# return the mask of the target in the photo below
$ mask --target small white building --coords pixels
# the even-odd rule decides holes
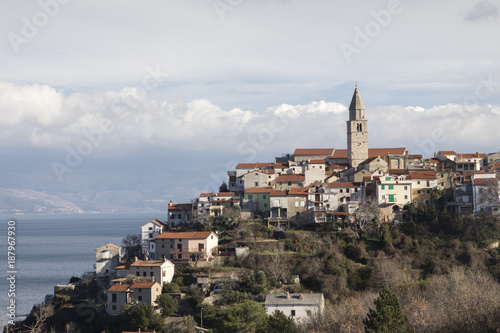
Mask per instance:
[[[146,280],[158,282],[162,286],[167,283],[171,282],[173,278],[175,265],[167,259],[147,260],[138,260],[136,259],[133,263],[117,267],[117,274],[118,278],[125,278],[130,275],[134,277],[140,277]]]
[[[154,259],[155,257],[155,247],[154,240],[157,236],[163,232],[165,225],[157,219],[155,221],[151,221],[141,226],[141,232],[142,250],[144,253],[148,253],[149,258]]]
[[[287,316],[291,316],[296,322],[313,316],[322,314],[325,306],[324,297],[322,293],[286,293],[278,294],[270,294],[266,295],[265,305],[267,314],[271,315],[276,309],[282,312]]]
[[[119,262],[122,254],[121,247],[109,243],[96,249],[96,260],[95,269],[97,277],[101,277],[109,275],[113,275],[116,271],[116,267],[119,266]]]

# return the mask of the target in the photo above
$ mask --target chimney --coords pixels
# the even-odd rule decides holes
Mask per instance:
[[[290,299],[290,295],[288,291],[286,294],[286,299]]]
[[[303,295],[301,292],[299,295],[299,300],[303,300]]]
[[[134,257],[134,262],[137,262],[138,260],[137,256]]]
[[[172,201],[170,199],[169,206],[172,205]]]

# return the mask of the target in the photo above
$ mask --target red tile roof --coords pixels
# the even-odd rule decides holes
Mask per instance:
[[[307,161],[310,164],[324,164],[326,163],[325,160],[319,159],[312,159],[311,161],[311,159]]]
[[[134,282],[130,287],[130,288],[139,289],[147,289],[151,288],[156,284],[158,284],[158,282]]]
[[[436,172],[433,170],[424,171],[409,171],[410,179],[436,179]]]
[[[129,289],[131,285],[129,284],[116,284],[112,286],[108,289],[108,291],[115,292],[125,292]]]
[[[212,231],[202,231],[198,232],[165,232],[157,236],[155,239],[205,239],[209,237],[212,233]]]
[[[281,191],[275,190],[270,192],[270,196],[285,196],[287,195],[286,190]]]
[[[451,151],[441,150],[437,153],[441,153],[443,155],[456,155],[456,152],[455,151]]]
[[[299,156],[318,155],[324,155],[329,156],[333,154],[334,150],[333,148],[314,148],[312,149],[296,149],[293,155],[295,156]]]
[[[274,165],[271,163],[261,163],[257,162],[255,163],[239,163],[236,167],[236,169],[247,169],[262,168],[266,168],[271,167]]]
[[[423,155],[419,154],[411,154],[413,155],[408,155],[408,158],[411,159],[419,159],[423,158]]]
[[[368,158],[380,156],[395,155],[403,155],[407,152],[406,148],[370,148],[368,151]]]
[[[388,169],[389,173],[389,174],[394,175],[408,175],[408,170],[406,169]]]
[[[327,187],[335,188],[339,188],[356,187],[361,187],[358,185],[353,184],[355,183],[349,182],[334,182],[332,183],[326,183]]]
[[[192,208],[192,204],[174,204],[172,203],[168,205],[168,211],[192,211],[193,207]],[[153,222],[152,220],[151,222]]]
[[[288,166],[284,164],[280,163],[274,163],[274,169],[283,169],[288,168]]]
[[[280,175],[282,176],[278,176],[275,180],[277,182],[286,182],[290,181],[295,182],[301,182],[305,180],[305,176],[303,175]]]
[[[269,186],[267,187],[261,187],[245,189],[245,193],[268,193],[274,190],[271,188],[273,187]]]
[[[457,158],[459,159],[463,159],[480,158],[485,158],[486,156],[486,154],[484,153],[479,153],[475,152],[477,153],[469,153],[457,154]]]
[[[347,158],[347,149],[335,149],[334,153],[329,157],[331,158]]]
[[[308,188],[306,187],[304,188],[291,188],[289,191],[289,195],[307,195],[308,193]]]
[[[108,246],[116,249],[120,249],[122,248],[118,246],[110,243],[106,244]]]
[[[474,185],[479,185],[483,186],[492,185],[498,182],[496,178],[475,178],[477,179],[473,179],[472,181]]]

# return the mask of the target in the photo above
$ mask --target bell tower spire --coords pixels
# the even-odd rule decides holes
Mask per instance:
[[[357,87],[357,82],[355,88],[355,89],[349,108],[349,119],[347,122],[347,141],[348,159],[349,165],[355,168],[362,162],[368,158],[368,127],[367,129],[368,122],[365,118],[365,108]]]

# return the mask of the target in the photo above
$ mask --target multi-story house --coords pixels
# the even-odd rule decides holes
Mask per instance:
[[[107,294],[106,311],[109,314],[122,314],[122,306],[125,304],[137,304],[144,303],[154,307],[157,306],[156,300],[161,293],[161,285],[157,282],[138,282],[131,284],[115,284],[108,289],[106,293]]]
[[[471,178],[472,182],[473,198],[473,213],[498,213],[500,204],[499,191],[499,182],[496,176],[496,173],[484,173],[482,174],[474,174]]]
[[[192,203],[177,204],[170,202],[168,206],[168,224],[171,226],[175,226],[181,224],[192,223],[194,220],[194,212],[196,208]]]
[[[202,261],[211,261],[217,256],[218,237],[213,231],[201,231],[199,232],[165,232],[156,237],[155,242],[157,256],[161,256],[170,260],[175,263]]]
[[[295,174],[293,175],[282,175],[277,177],[274,181],[274,188],[277,190],[289,190],[292,188],[299,188],[304,186],[305,179],[304,175]]]
[[[288,219],[288,204],[287,191],[274,191],[269,192],[270,200],[270,208],[271,206],[270,216],[271,220],[277,220]]]
[[[124,278],[128,276],[135,277],[140,277],[146,280],[155,281],[163,285],[172,281],[175,269],[175,265],[170,261],[166,259],[146,260],[138,260],[136,257],[134,261],[130,264],[124,265],[117,267],[117,274],[118,278]]]
[[[199,216],[206,216],[219,217],[224,214],[225,209],[237,206],[239,206],[239,197],[236,193],[232,192],[219,192],[215,193],[201,193],[197,201],[197,212]]]
[[[110,275],[114,276],[116,272],[116,267],[120,265],[120,260],[122,255],[121,251],[121,247],[117,246],[113,244],[107,244],[96,249],[96,265],[95,263],[96,276],[101,277]]]
[[[264,217],[268,215],[270,211],[270,193],[274,190],[270,186],[266,187],[246,189],[245,192],[243,202],[243,210],[248,212],[261,213]]]
[[[276,178],[276,176],[273,169],[263,169],[259,170],[255,170],[247,173],[241,176],[244,189],[255,188],[262,187],[271,186],[272,181]]]
[[[160,234],[161,234],[166,226],[161,222],[157,218],[155,221],[151,221],[141,226],[141,235],[142,247],[143,253],[147,253],[149,258],[154,259],[155,257],[155,250],[154,239]]]
[[[438,184],[436,175],[436,171],[432,170],[424,170],[420,171],[409,171],[409,179],[411,183],[412,193],[412,201],[415,207],[415,208],[422,207],[430,207],[432,200],[432,196],[433,190],[438,190]]]
[[[298,223],[304,223],[309,221],[309,215],[307,211],[308,209],[307,205],[308,193],[308,188],[293,188],[288,191],[287,199],[288,197],[288,218]]]
[[[374,177],[376,188],[376,195],[375,197],[379,206],[385,207],[392,206],[394,211],[399,211],[406,205],[412,202],[412,182],[404,175],[392,175],[388,173],[376,178]]]

